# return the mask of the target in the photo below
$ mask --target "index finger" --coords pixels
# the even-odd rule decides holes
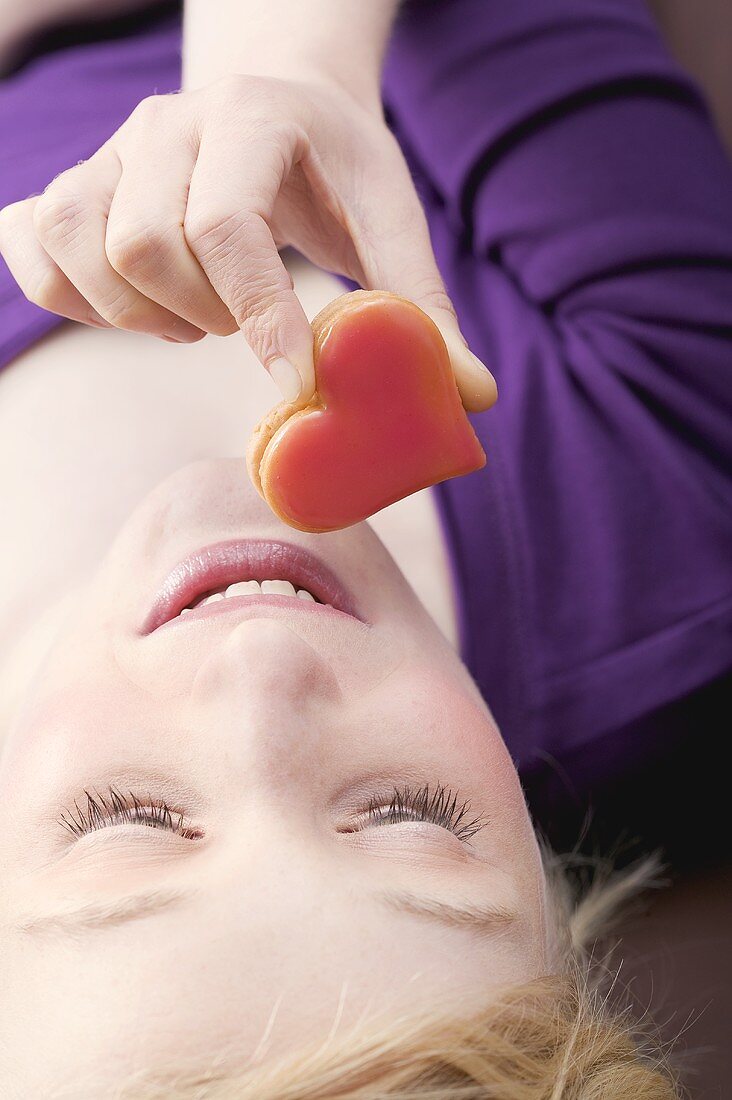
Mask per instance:
[[[202,137],[191,181],[183,229],[189,246],[217,292],[236,321],[252,349],[289,400],[310,398],[314,390],[313,347],[311,325],[293,289],[293,282],[279,255],[269,224],[278,194],[298,155],[298,136],[285,127],[275,135],[260,129],[249,136],[207,130]]]

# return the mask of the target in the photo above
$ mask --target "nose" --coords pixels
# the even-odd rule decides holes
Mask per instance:
[[[275,791],[292,792],[304,775],[317,775],[325,768],[329,738],[341,719],[342,692],[327,660],[305,639],[281,621],[262,618],[240,622],[210,652],[192,681],[188,704],[197,728],[208,730],[208,766],[217,773],[219,785],[231,782],[233,791],[263,789],[270,799]]]
[[[256,618],[240,622],[214,645],[194,676],[185,709],[195,728],[206,731],[205,770],[215,779],[218,794],[228,793],[230,810],[245,795],[250,809],[259,797],[268,814],[274,797],[279,797],[283,807],[300,803],[317,785],[327,768],[330,739],[342,721],[343,694],[329,662],[309,641],[279,619]]]
[[[270,707],[276,704],[301,707],[314,697],[337,700],[340,696],[338,682],[328,661],[303,637],[280,620],[257,618],[240,622],[212,650],[198,670],[191,687],[191,703],[204,701],[209,706],[218,699],[237,700],[251,704],[261,699]]]

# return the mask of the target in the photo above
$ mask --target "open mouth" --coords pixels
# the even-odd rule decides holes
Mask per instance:
[[[274,540],[252,540],[223,541],[196,552],[176,566],[163,583],[141,627],[141,634],[146,635],[171,622],[226,611],[249,601],[267,605],[284,606],[300,611],[343,614],[366,622],[358,610],[352,595],[330,568],[314,555],[300,546]]]

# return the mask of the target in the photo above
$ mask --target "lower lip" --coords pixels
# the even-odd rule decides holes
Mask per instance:
[[[310,590],[319,602],[306,601],[299,597],[268,594],[257,596],[228,597],[208,604],[201,604],[182,616],[183,620],[248,607],[270,608],[277,607],[283,610],[332,615],[364,621],[350,593],[331,569],[310,551],[299,545],[276,540],[246,539],[218,543],[195,552],[176,566],[165,580],[158,595],[141,628],[141,634],[147,634],[179,620],[181,608],[193,602],[199,593],[225,587],[239,580],[277,578],[288,579],[297,586]]]
[[[164,623],[158,630],[181,623],[186,624],[193,620],[197,621],[229,613],[239,613],[244,610],[269,612],[274,607],[287,614],[293,612],[352,620],[353,617],[328,605],[296,597],[263,594],[262,596],[224,597],[224,599],[201,605]]]

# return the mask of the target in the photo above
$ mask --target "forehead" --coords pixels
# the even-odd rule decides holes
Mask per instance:
[[[372,1011],[423,1004],[425,998],[483,996],[496,979],[524,977],[526,944],[503,936],[490,943],[464,933],[432,927],[375,905],[342,876],[278,872],[261,861],[262,873],[211,875],[193,902],[130,925],[68,939],[58,937],[37,941],[4,934],[4,993],[0,1026],[11,1061],[25,1073],[55,1074],[51,1081],[88,1072],[140,1069],[188,1055],[201,1061],[229,1048],[241,1059],[255,1051],[269,1027],[269,1053],[282,1052],[309,1038],[323,1039],[339,1016],[344,1025]],[[48,1081],[29,1077],[35,1086],[22,1095],[44,1095]]]

